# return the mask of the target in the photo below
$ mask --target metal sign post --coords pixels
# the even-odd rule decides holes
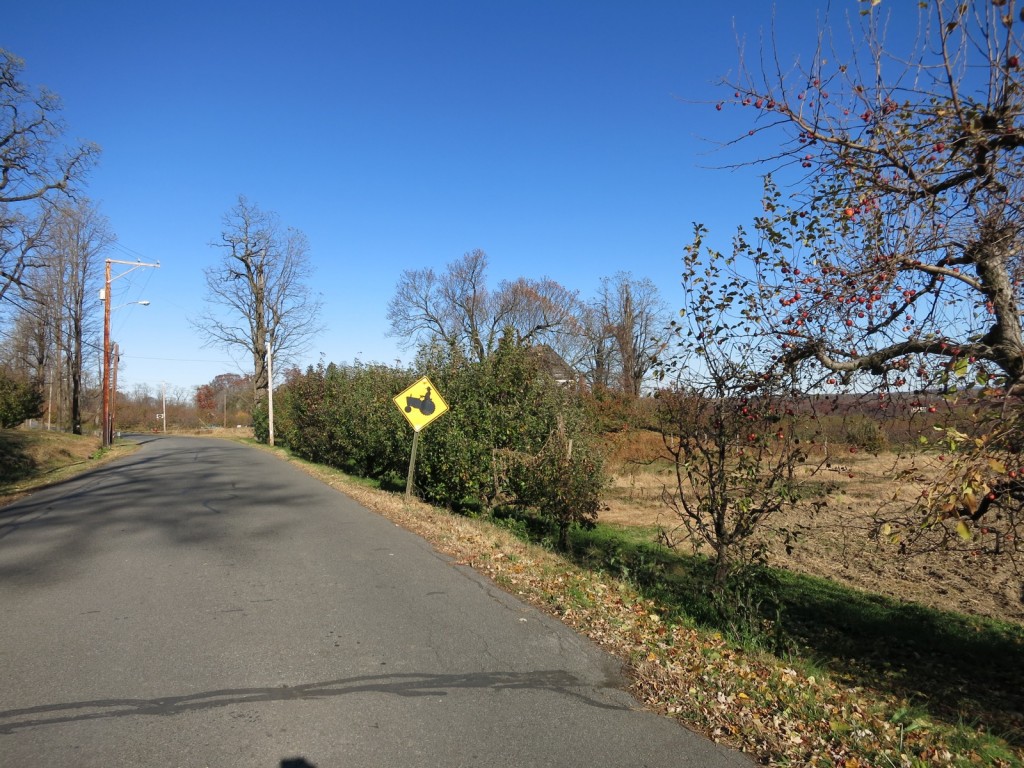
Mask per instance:
[[[420,431],[430,423],[450,409],[446,402],[427,377],[423,377],[395,397],[393,401],[413,428],[414,432],[405,496],[407,501],[411,498],[418,441]]]
[[[413,484],[414,472],[419,435],[419,431],[415,431],[412,444],[411,455],[407,477],[407,482],[405,494],[406,502],[411,499]]]

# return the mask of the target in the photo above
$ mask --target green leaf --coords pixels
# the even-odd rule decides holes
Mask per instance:
[[[972,537],[969,527],[963,520],[957,522],[956,531],[960,538],[965,541],[970,541]]]

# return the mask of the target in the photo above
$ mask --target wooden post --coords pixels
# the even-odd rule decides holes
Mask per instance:
[[[105,285],[103,293],[104,309],[104,324],[102,370],[102,444],[105,448],[111,444],[110,421],[110,343],[111,293],[111,268],[112,260],[108,258],[105,262]]]
[[[416,459],[418,441],[419,433],[419,429],[414,432],[414,437],[412,445],[410,462],[407,479],[405,498],[407,502],[411,499],[413,484],[415,463]]]
[[[111,356],[112,378],[109,404],[110,422],[110,440],[112,444],[115,433],[116,417],[116,404],[118,372],[119,364],[119,345],[114,341],[111,348]]]

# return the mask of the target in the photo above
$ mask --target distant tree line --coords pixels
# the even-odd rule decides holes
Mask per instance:
[[[482,362],[493,353],[502,337],[524,346],[546,345],[563,358],[590,388],[640,395],[666,342],[667,308],[653,282],[622,271],[602,279],[597,294],[589,299],[549,278],[520,278],[491,287],[487,280],[488,256],[479,248],[448,264],[441,273],[429,268],[403,271],[388,307],[391,334],[413,347],[429,347],[456,351],[467,359]]]

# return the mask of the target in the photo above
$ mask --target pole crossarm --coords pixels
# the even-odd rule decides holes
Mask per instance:
[[[108,264],[116,264],[132,266],[133,267],[113,277],[115,280],[128,274],[136,269],[141,267],[160,268],[161,264],[159,262],[151,263],[146,263],[139,261],[130,261],[111,259],[107,259],[104,261]]]

